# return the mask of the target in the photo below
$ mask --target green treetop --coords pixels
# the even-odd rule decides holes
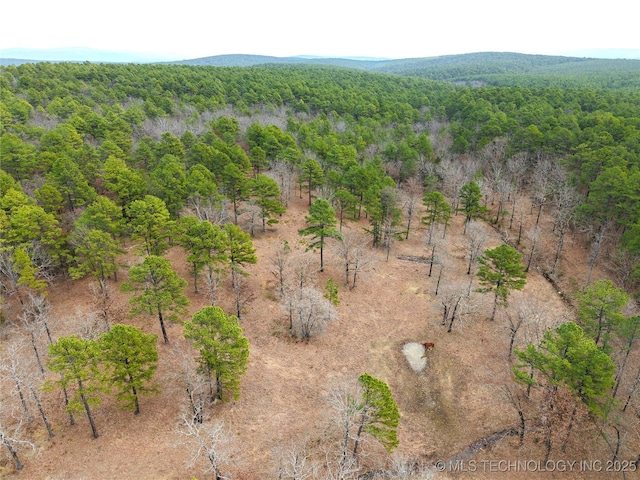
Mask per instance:
[[[503,244],[491,250],[486,250],[483,255],[478,258],[479,268],[477,274],[482,287],[477,290],[482,293],[495,292],[494,303],[491,320],[494,320],[497,306],[499,304],[506,306],[508,297],[512,290],[522,290],[526,283],[526,274],[524,265],[522,265],[522,255],[516,251],[513,247]]]
[[[200,355],[198,359],[201,372],[207,375],[212,382],[212,401],[225,399],[229,396],[237,400],[240,394],[240,378],[246,371],[249,353],[249,343],[238,323],[237,317],[228,315],[219,307],[205,307],[194,315],[191,321],[185,322],[184,329],[185,338],[193,340],[194,344]]]
[[[307,249],[319,249],[320,253],[320,271],[323,271],[324,264],[323,261],[323,249],[327,238],[341,238],[340,232],[336,229],[337,221],[334,210],[326,199],[318,198],[313,202],[309,208],[309,215],[305,217],[307,228],[299,230],[299,234],[311,237]]]

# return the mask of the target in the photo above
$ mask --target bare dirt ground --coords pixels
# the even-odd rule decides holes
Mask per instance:
[[[450,334],[440,325],[442,307],[435,291],[438,268],[428,277],[429,265],[397,259],[399,255],[427,255],[421,230],[412,232],[409,240],[394,243],[388,263],[383,251],[371,251],[377,260],[352,291],[342,287],[343,275],[331,241],[326,248],[327,266],[315,283],[321,288],[330,277],[340,286],[339,320],[329,325],[324,334],[306,343],[292,340],[287,333],[287,320],[278,303],[269,258],[284,239],[296,250],[303,250],[297,230],[303,226],[307,208],[306,201],[295,198],[279,225],[254,239],[259,263],[249,267],[248,283],[253,295],[240,322],[250,343],[250,361],[239,401],[214,406],[214,416],[223,419],[234,440],[236,454],[224,469],[240,480],[275,479],[273,449],[302,440],[319,443],[329,429],[325,397],[333,382],[355,378],[365,371],[389,384],[402,414],[399,430],[400,446],[395,455],[430,463],[453,456],[475,440],[516,424],[517,416],[501,394],[500,387],[510,382],[510,365],[507,357],[509,335],[502,317],[489,321],[492,297],[472,292],[479,311],[455,326]],[[103,479],[168,479],[211,478],[202,473],[202,464],[187,470],[188,451],[178,445],[174,432],[185,397],[172,374],[176,369],[175,347],[183,343],[181,325],[169,326],[170,345],[159,344],[160,362],[157,378],[163,388],[159,396],[142,398],[140,416],[118,409],[110,399],[94,409],[100,437],[93,440],[86,416],[77,415],[77,424],[70,427],[58,394],[47,399],[57,437],[50,441],[37,420],[29,428],[27,436],[38,439],[36,453],[20,450],[26,467],[18,475],[5,458],[0,465],[0,477],[11,478],[60,480]],[[53,308],[52,321],[55,336],[69,334],[67,318],[73,312],[92,308],[88,281],[58,283],[49,294]],[[453,282],[467,282],[462,216],[455,216],[447,231],[445,247],[453,260],[442,274],[441,288]],[[536,296],[561,317],[570,313],[554,288],[533,268],[523,291],[511,296]],[[509,437],[476,458],[480,459],[542,459],[542,447],[533,441],[518,450],[517,440]],[[601,443],[589,429],[584,428],[565,454],[567,458],[605,458]],[[405,342],[435,342],[435,348],[428,352],[427,368],[418,374],[411,369],[401,350]],[[157,318],[127,318],[123,314],[121,320],[139,326],[149,333],[160,333]],[[176,248],[168,256],[183,278],[189,279],[182,252]],[[442,478],[497,478],[479,467],[477,472],[463,474],[443,472]],[[206,304],[205,296],[193,294],[192,281],[188,281],[191,314]],[[491,239],[486,249],[502,243],[497,231],[483,223]],[[567,244],[568,271],[578,266],[582,251],[572,260],[571,246]],[[228,313],[234,312],[227,284],[221,305]],[[576,478],[574,474],[540,473],[535,478]],[[127,294],[118,294],[122,312],[126,311]],[[524,478],[523,474],[501,473],[499,478]],[[364,228],[365,219],[359,224],[345,224],[345,228]],[[134,255],[126,255],[125,260],[134,261]],[[371,457],[372,468],[379,466]]]

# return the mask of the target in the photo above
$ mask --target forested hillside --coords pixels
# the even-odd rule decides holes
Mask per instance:
[[[455,459],[469,442],[494,433],[508,411],[500,454],[547,460],[592,455],[629,472],[637,470],[640,360],[640,87],[635,63],[536,56],[478,56],[472,62],[440,58],[437,73],[420,61],[375,63],[383,73],[321,65],[208,66],[41,63],[0,67],[0,280],[1,284],[0,421],[0,473],[11,475],[24,468],[57,478],[51,452],[77,436],[101,437],[100,419],[164,412],[162,449],[178,443],[194,455],[189,475],[233,473],[239,478],[427,478],[438,473],[437,459]],[[431,373],[421,377],[396,358],[407,340],[417,340]],[[284,407],[278,391],[315,406],[321,396],[329,402],[308,410],[306,423],[267,409]],[[386,311],[411,335],[380,325],[357,324]],[[487,385],[478,363],[503,348],[509,353],[485,368],[500,385]],[[116,419],[103,441],[115,446],[128,425]],[[274,368],[292,352],[309,363],[291,364],[291,378]],[[460,379],[449,361],[473,362],[472,378]],[[152,479],[152,444],[136,453]],[[263,451],[282,434],[292,437],[272,458]],[[419,303],[407,301],[403,282],[430,281],[414,290]],[[239,453],[223,456],[223,445],[234,435],[241,439]],[[346,315],[343,336],[321,336]],[[547,319],[530,299],[559,306]],[[350,357],[351,347],[374,350],[377,356]],[[330,428],[318,419],[324,409],[334,412]],[[471,435],[463,433],[458,415],[466,411]],[[181,466],[167,467],[166,478],[182,478]],[[244,419],[258,414],[270,431]],[[113,478],[104,465],[93,478]],[[88,423],[86,433],[70,425]],[[313,352],[326,363],[313,364]]]
[[[504,52],[483,52],[477,53],[433,57],[390,60],[363,60],[336,58],[272,57],[248,55],[226,55],[171,62],[182,65],[237,66],[252,66],[270,64],[294,64],[327,65],[407,76],[412,76],[455,83],[512,86],[571,88],[627,89],[636,90],[640,88],[640,60],[608,59],[523,54]]]

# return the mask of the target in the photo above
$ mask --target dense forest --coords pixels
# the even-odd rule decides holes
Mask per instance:
[[[510,86],[575,88],[639,89],[640,85],[640,60],[620,59],[604,59],[558,56],[520,54],[505,52],[483,52],[477,53],[433,57],[390,60],[365,60],[333,58],[275,57],[248,55],[224,55],[172,62],[179,65],[220,66],[230,67],[237,66],[252,66],[270,64],[302,64],[325,65],[376,72],[418,77],[455,83]]]
[[[242,384],[252,348],[241,327],[253,295],[247,282],[251,265],[273,260],[276,285],[272,294],[284,306],[291,338],[307,343],[324,331],[339,311],[338,287],[354,291],[369,248],[382,253],[388,262],[394,245],[423,230],[426,248],[415,258],[444,271],[438,253],[453,217],[462,219],[469,248],[464,263],[491,310],[490,323],[502,313],[510,320],[512,381],[507,394],[521,421],[513,428],[522,443],[527,435],[538,435],[545,461],[579,439],[580,416],[605,439],[614,461],[638,454],[640,297],[640,87],[635,62],[565,61],[564,57],[500,57],[500,67],[481,55],[443,60],[435,71],[420,61],[381,65],[373,72],[347,65],[275,64],[240,67],[51,63],[0,67],[0,210],[1,356],[0,444],[7,454],[0,468],[22,470],[25,455],[39,444],[23,426],[41,419],[53,439],[51,405],[59,394],[70,424],[86,415],[94,438],[100,436],[94,410],[109,396],[124,408],[145,415],[143,398],[165,388],[153,379],[162,355],[158,348],[174,341],[166,325],[182,322],[190,349],[184,375],[185,410],[179,430],[194,443],[214,478],[223,478],[222,425],[214,412],[217,403],[242,402]],[[320,468],[291,463],[272,474],[280,478],[411,478],[428,474],[429,463],[412,459],[405,475],[371,470],[365,454],[368,436],[389,453],[398,447],[399,412],[387,382],[360,371],[353,391],[332,397],[343,422],[343,441]],[[273,259],[260,258],[253,243],[269,231],[277,230],[289,207],[303,197],[308,210],[298,236],[324,271],[327,246],[340,243],[345,276],[316,289],[302,267],[289,277],[284,273],[292,246],[284,241]],[[509,308],[510,293],[523,289],[531,266],[556,288],[573,313],[571,318],[514,343],[520,326]],[[55,334],[48,293],[58,284],[72,285],[91,285],[99,320],[77,324],[64,336]],[[457,293],[451,289],[440,296],[449,333],[472,292],[472,283]],[[157,332],[114,321],[113,298],[123,294],[129,300],[130,317],[153,317]],[[563,260],[576,243],[586,250],[579,278]],[[477,235],[477,223],[489,225],[501,239],[501,245],[490,250]],[[209,304],[188,317],[187,284]],[[181,276],[170,253],[180,250],[187,274]],[[346,232],[358,225],[357,241]]]

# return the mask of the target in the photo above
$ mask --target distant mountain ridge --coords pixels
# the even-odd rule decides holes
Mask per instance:
[[[379,73],[421,77],[441,81],[479,85],[518,85],[532,87],[551,86],[573,88],[579,87],[640,89],[640,59],[614,59],[525,54],[508,52],[485,52],[418,58],[395,59],[339,58],[304,56],[282,57],[240,54],[221,55],[175,61],[164,61],[146,58],[144,61],[132,54],[127,57],[110,56],[109,52],[92,51],[88,49],[47,50],[46,58],[36,61],[92,61],[96,63],[159,63],[175,65],[231,67],[257,67],[263,65],[320,65],[362,70]],[[23,55],[10,59],[0,59],[0,65],[17,64],[31,62],[35,60],[16,60],[28,58],[27,51],[12,51]],[[0,51],[0,56],[6,56],[11,50]],[[99,53],[103,56],[90,56]]]
[[[236,67],[249,67],[262,65],[289,64],[326,65],[365,70],[373,72],[420,77],[449,82],[477,82],[493,84],[516,84],[514,76],[532,86],[541,86],[553,84],[561,77],[566,86],[583,86],[590,82],[592,86],[612,87],[616,88],[637,87],[640,81],[640,60],[611,59],[524,54],[508,52],[480,52],[473,53],[432,57],[385,60],[358,60],[343,58],[274,57],[255,55],[222,55],[167,63],[179,65],[190,65]],[[612,73],[618,74],[617,85],[611,85],[609,78]]]
[[[121,52],[109,51],[80,47],[67,47],[63,48],[43,49],[26,49],[22,48],[0,49],[0,64],[4,65],[15,64],[41,62],[83,62],[88,61],[94,63],[151,63],[171,60],[166,56],[152,55],[133,52]]]

